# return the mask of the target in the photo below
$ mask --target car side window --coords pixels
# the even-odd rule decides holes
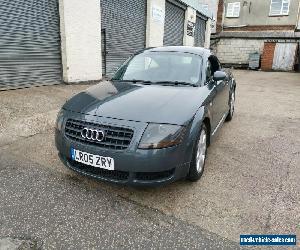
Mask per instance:
[[[209,61],[211,65],[211,75],[213,76],[215,72],[221,70],[221,68],[220,64],[218,60],[215,56],[210,56],[209,59]]]
[[[212,68],[211,63],[208,59],[206,67],[206,82],[209,82],[211,80],[212,76]]]

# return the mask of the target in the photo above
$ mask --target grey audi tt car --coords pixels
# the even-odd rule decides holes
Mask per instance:
[[[79,173],[102,180],[116,183],[134,185],[157,185],[169,183],[183,178],[193,181],[199,180],[203,173],[207,152],[207,148],[225,120],[229,121],[233,118],[236,83],[231,72],[222,70],[221,66],[217,58],[207,49],[192,47],[175,46],[169,47],[150,48],[140,52],[129,58],[117,71],[111,80],[100,83],[75,96],[65,103],[58,115],[56,126],[56,145],[62,162],[71,169]]]

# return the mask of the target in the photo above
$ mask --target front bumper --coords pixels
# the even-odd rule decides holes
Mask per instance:
[[[128,149],[124,150],[115,150],[100,148],[94,145],[90,145],[69,139],[61,132],[56,130],[55,134],[56,140],[56,146],[59,152],[60,160],[69,168],[81,174],[105,181],[127,185],[140,186],[155,186],[170,183],[183,178],[186,176],[189,170],[189,163],[187,160],[186,153],[187,149],[183,144],[173,147],[163,149],[147,150],[142,150],[137,148],[139,140],[147,124],[133,122],[131,125],[135,131],[135,135]],[[115,170],[112,171],[88,166],[77,162],[73,161],[70,154],[71,148],[74,148],[89,153],[113,158],[115,163]]]
[[[75,162],[64,156],[59,153],[59,156],[61,160],[67,167],[76,172],[99,180],[114,183],[132,186],[158,186],[174,182],[185,177],[189,168],[189,164],[185,164],[181,166],[176,167],[169,170],[157,172],[132,172],[116,170],[111,171],[103,169],[96,168],[79,163]]]

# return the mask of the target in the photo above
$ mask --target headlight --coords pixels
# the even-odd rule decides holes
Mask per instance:
[[[176,125],[158,124],[154,124],[150,123],[147,127],[145,131],[139,144],[139,148],[142,149],[157,149],[169,147],[176,145],[178,145],[182,141],[185,131],[185,127]]]
[[[63,123],[64,117],[64,113],[63,109],[61,109],[58,114],[57,116],[56,123],[56,129],[60,131],[62,130]]]

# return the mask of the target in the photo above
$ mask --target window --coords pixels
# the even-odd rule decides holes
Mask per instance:
[[[168,81],[168,82],[181,81],[196,84],[201,80],[202,58],[197,55],[187,53],[173,52],[158,52],[149,52],[141,53],[136,55],[129,61],[123,64],[119,70],[118,70],[113,79],[116,80],[139,80],[155,82]]]
[[[269,15],[271,16],[284,15],[288,15],[289,11],[289,0],[271,0],[270,11]]]
[[[227,8],[226,18],[227,17],[239,17],[240,13],[240,2],[236,2],[232,3],[228,3]]]
[[[216,56],[212,55],[208,58],[208,59],[206,67],[206,80],[207,82],[210,81],[213,76],[215,72],[221,70],[221,66],[219,61]]]
[[[206,67],[206,81],[209,82],[213,76],[216,71],[220,71],[221,69],[221,65],[219,61],[216,56],[212,55],[208,58],[208,59]]]
[[[206,69],[206,80],[207,82],[211,80],[212,74],[212,70],[211,63],[208,59]]]

